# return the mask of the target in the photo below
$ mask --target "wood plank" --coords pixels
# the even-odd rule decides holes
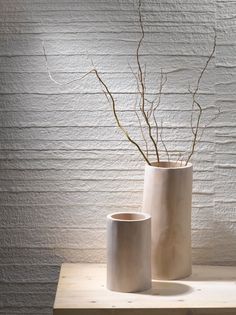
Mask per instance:
[[[192,275],[186,279],[175,281],[153,281],[152,289],[137,293],[127,293],[113,292],[106,289],[106,266],[103,264],[63,264],[61,270],[54,306],[54,315],[78,315],[123,314],[140,315],[144,313],[154,315],[165,315],[169,314],[180,315],[187,315],[236,314],[236,267],[210,266],[194,266]]]

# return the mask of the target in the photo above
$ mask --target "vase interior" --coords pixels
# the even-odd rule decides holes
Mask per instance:
[[[150,217],[148,214],[144,213],[140,213],[134,212],[136,213],[128,212],[130,213],[125,212],[123,213],[119,212],[121,213],[115,213],[110,216],[112,220],[123,221],[140,221],[145,220]]]
[[[157,162],[153,162],[152,161],[151,166],[161,168],[185,168],[191,166],[191,163],[189,163],[186,165],[185,161],[161,161],[159,162],[155,161]]]

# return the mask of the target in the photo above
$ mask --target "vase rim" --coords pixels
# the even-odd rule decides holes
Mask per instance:
[[[192,167],[192,163],[188,162],[186,166],[185,163],[185,161],[169,161],[163,160],[165,161],[156,162],[151,162],[151,165],[147,164],[147,167],[150,167],[160,169],[181,169],[190,168]]]
[[[144,221],[151,218],[150,214],[143,212],[134,212],[128,211],[130,212],[115,212],[108,215],[107,214],[107,219],[109,219],[113,221],[126,222],[133,222]]]

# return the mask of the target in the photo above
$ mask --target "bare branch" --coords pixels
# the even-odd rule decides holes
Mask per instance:
[[[143,78],[143,73],[140,61],[140,57],[139,52],[145,35],[143,25],[141,11],[141,0],[139,0],[138,12],[139,16],[139,22],[141,30],[141,36],[139,41],[138,44],[136,52],[136,59],[138,67],[138,75],[139,81],[141,85],[142,99],[142,105],[141,103],[142,112],[146,113],[145,112],[145,100],[144,102],[145,96],[145,90]]]
[[[101,88],[108,102],[111,103],[113,112],[117,125],[126,137],[138,150],[146,162],[150,165],[148,144],[150,139],[153,146],[154,146],[157,162],[160,162],[159,151],[159,137],[167,155],[169,162],[171,157],[163,140],[163,121],[159,127],[155,114],[161,102],[163,88],[167,80],[167,74],[161,71],[159,91],[155,92],[154,97],[150,97],[147,92],[146,71],[146,65],[142,66],[140,59],[140,51],[145,35],[141,11],[141,0],[138,1],[138,11],[139,23],[141,31],[141,35],[136,48],[136,60],[138,69],[136,74],[130,66],[130,68],[136,80],[139,101],[138,104],[141,115],[136,110],[137,100],[135,103],[134,111],[138,121],[141,132],[146,148],[146,152],[140,146],[130,135],[129,133],[120,121],[118,114],[117,116],[116,101],[114,95],[104,81],[92,61],[92,69],[84,75],[64,83],[56,80],[51,73],[48,63],[44,42],[42,43],[44,56],[46,63],[47,72],[51,81],[60,86],[67,86],[80,80],[91,74],[95,74],[101,86]],[[193,137],[191,147],[189,154],[186,161],[186,165],[187,165],[195,151],[196,145],[201,139],[204,131],[211,122],[217,118],[221,111],[207,124],[204,127],[200,135],[199,134],[201,130],[200,126],[203,110],[203,109],[197,98],[202,78],[214,54],[216,46],[216,34],[214,40],[214,45],[212,51],[205,64],[197,80],[195,89],[192,92],[189,88],[189,92],[192,97],[191,125],[191,129]],[[181,160],[181,165],[185,152],[182,156],[180,155],[177,161]],[[71,88],[74,90],[79,86],[77,86]],[[197,111],[197,116],[193,115]],[[195,118],[196,116],[196,122],[194,126]]]
[[[122,125],[117,114],[116,109],[116,105],[115,100],[112,93],[111,92],[108,87],[103,80],[96,69],[93,69],[91,72],[95,73],[96,76],[99,81],[102,85],[104,87],[105,91],[110,98],[112,104],[112,108],[113,112],[117,125],[122,131],[128,140],[134,145],[135,145],[138,150],[141,154],[144,159],[149,165],[151,164],[145,154],[142,150],[140,146],[132,139],[127,131]]]
[[[135,73],[131,65],[128,63],[130,70],[134,77],[136,81],[138,93],[141,94],[141,92],[139,86],[139,81],[138,77]]]
[[[191,123],[191,127],[193,135],[193,137],[191,149],[190,153],[186,161],[186,166],[194,153],[196,145],[198,141],[198,135],[201,117],[202,115],[202,110],[203,112],[201,105],[197,102],[196,97],[200,86],[201,80],[207,68],[209,63],[213,57],[214,53],[215,53],[216,43],[216,35],[215,33],[213,47],[212,51],[205,64],[198,78],[195,90],[193,92],[189,90],[190,94],[192,94],[192,104]],[[196,126],[194,129],[193,122],[193,114],[195,105],[197,106],[198,110],[198,115],[196,125]]]
[[[195,151],[195,149],[197,142],[197,137],[199,129],[200,121],[202,114],[202,108],[200,104],[199,104],[195,99],[194,104],[196,104],[199,110],[199,112],[197,120],[196,128],[194,132],[194,137],[193,139],[191,151],[186,161],[186,165],[187,165],[192,156]]]
[[[155,114],[156,109],[159,107],[161,101],[162,91],[162,90],[164,86],[167,81],[167,76],[163,82],[163,73],[161,69],[161,73],[160,84],[158,94],[156,98],[152,103],[148,113],[150,119],[151,115],[152,117],[155,125],[156,135],[156,143],[160,142],[159,141],[159,128]],[[158,98],[158,101],[156,105],[154,107],[154,103]]]
[[[94,71],[92,70],[88,72],[84,75],[78,78],[65,82],[66,83],[60,82],[54,79],[51,72],[48,64],[48,60],[45,47],[44,42],[42,42],[43,51],[48,75],[51,81],[52,81],[56,84],[61,86],[65,86],[70,85],[73,83],[78,81],[84,78],[92,72]],[[77,85],[73,90],[78,88]]]
[[[161,120],[161,126],[160,139],[162,144],[164,148],[168,159],[168,164],[170,162],[170,158],[169,153],[166,146],[165,142],[164,142],[162,137],[163,129],[163,123]]]
[[[159,140],[159,129],[158,124],[156,118],[156,117],[157,116],[153,115],[154,125],[155,123],[156,137],[156,141],[158,144]]]
[[[142,123],[137,111],[136,107],[137,103],[137,98],[134,105],[134,110],[136,117],[137,117],[141,132],[143,140],[144,140],[146,149],[147,158],[148,158],[149,152],[148,147],[148,143],[145,136],[144,131],[144,127],[143,129]],[[131,63],[128,63],[130,70],[134,77],[136,81],[137,85],[138,94],[141,94],[141,92],[139,88],[139,80],[132,67],[130,64]],[[139,103],[140,111],[141,109],[140,105]]]
[[[159,106],[161,102],[162,91],[165,84],[166,84],[167,80],[167,74],[162,72],[164,71],[161,68],[161,73],[160,82],[159,89],[158,93],[156,97],[153,101],[153,106],[156,101],[157,101],[157,104],[154,106],[153,111],[154,113],[156,110]]]
[[[176,165],[180,159],[183,158],[181,152],[178,152],[178,157],[176,161]]]
[[[136,117],[137,117],[140,128],[140,129],[142,136],[143,139],[145,143],[146,151],[147,159],[149,156],[148,143],[145,136],[143,128],[140,117],[139,117],[136,107],[137,99],[135,102],[134,109]]]
[[[221,110],[219,106],[217,109],[217,112],[211,120],[206,124],[205,125],[202,129],[202,131],[199,137],[198,142],[200,142],[207,127],[208,127],[220,116],[221,112]]]
[[[145,111],[145,84],[145,80],[144,73],[141,66],[140,60],[140,56],[139,52],[144,38],[144,29],[142,20],[141,9],[141,0],[139,0],[138,12],[139,18],[139,22],[141,30],[141,36],[139,41],[138,44],[136,52],[136,59],[138,67],[138,77],[140,85],[140,88],[139,88],[141,100],[140,109],[146,124],[148,128],[148,133],[151,140],[154,146],[155,151],[156,153],[157,160],[159,163],[159,154],[157,144],[154,139],[152,135],[152,129],[147,115]]]

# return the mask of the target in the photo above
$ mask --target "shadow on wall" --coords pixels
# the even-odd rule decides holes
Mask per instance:
[[[234,221],[230,222],[222,221],[215,221],[214,238],[214,244],[215,242],[214,251],[213,264],[220,265],[228,265],[235,266],[236,264],[236,222]]]

